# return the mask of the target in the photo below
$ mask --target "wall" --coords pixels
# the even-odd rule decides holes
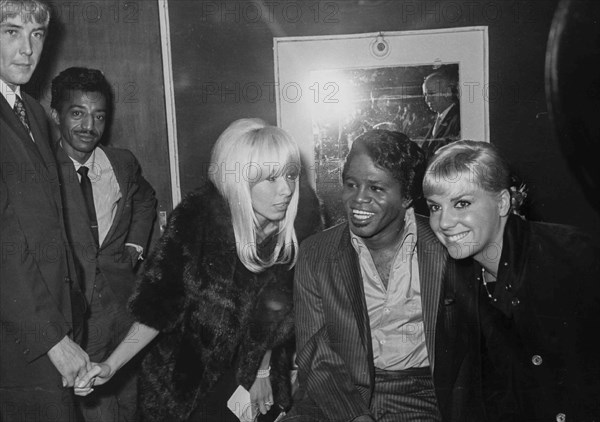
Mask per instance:
[[[103,71],[115,94],[114,118],[109,133],[105,134],[104,142],[116,147],[128,148],[137,156],[142,168],[143,174],[156,190],[160,210],[168,211],[172,210],[170,184],[160,40],[158,6],[156,1],[135,1],[111,0],[99,1],[60,0],[51,2],[54,16],[41,62],[32,80],[26,88],[39,98],[45,108],[49,111],[50,97],[49,86],[53,77],[70,66],[79,66],[99,69]]]
[[[211,147],[226,125],[240,117],[255,116],[276,123],[275,98],[271,89],[273,82],[273,37],[430,29],[463,26],[487,25],[489,29],[490,68],[490,129],[492,142],[502,149],[528,184],[530,191],[529,217],[533,219],[574,224],[593,229],[600,227],[600,218],[585,198],[575,177],[569,172],[547,118],[544,85],[544,61],[549,28],[557,1],[484,1],[476,0],[442,1],[354,0],[326,1],[265,1],[169,0],[170,17],[182,192],[186,193],[200,185],[205,175]],[[171,198],[157,1],[153,0],[126,1],[122,0],[58,0],[51,3],[56,16],[42,62],[27,89],[39,97],[45,106],[49,105],[48,84],[52,77],[67,66],[80,65],[102,69],[117,93],[115,120],[110,132],[110,144],[131,149],[139,159],[145,175],[156,189],[160,210],[171,211]],[[256,85],[265,87],[258,98],[244,89]]]
[[[184,193],[197,187],[205,176],[211,147],[218,136],[231,121],[243,117],[260,117],[272,123],[276,122],[275,98],[268,88],[274,83],[273,37],[412,30],[485,25],[489,26],[490,74],[490,139],[503,150],[529,186],[531,199],[528,214],[531,219],[575,224],[594,229],[600,227],[600,218],[584,197],[576,179],[568,170],[548,121],[544,85],[544,61],[549,29],[557,1],[487,1],[477,0],[433,1],[365,0],[315,1],[208,1],[170,0],[169,5],[180,158],[181,184]],[[265,87],[259,97],[245,88],[257,85]]]

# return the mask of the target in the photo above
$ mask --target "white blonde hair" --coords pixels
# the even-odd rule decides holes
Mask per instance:
[[[227,202],[231,213],[236,245],[237,254],[244,266],[254,273],[258,273],[275,264],[289,264],[291,268],[295,263],[298,244],[294,228],[294,221],[297,213],[299,190],[299,178],[295,178],[295,188],[285,216],[278,224],[276,246],[271,256],[265,259],[259,256],[257,248],[257,218],[252,206],[251,187],[257,183],[269,177],[285,175],[293,171],[300,174],[300,159],[298,147],[293,138],[284,130],[267,124],[260,119],[247,118],[234,121],[220,136],[213,147],[209,172],[210,179]],[[268,175],[260,170],[256,173],[257,168],[261,169],[265,166],[271,167]]]

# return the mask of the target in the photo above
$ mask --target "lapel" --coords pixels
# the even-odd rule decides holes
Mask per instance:
[[[122,164],[118,154],[116,154],[109,148],[99,145],[98,147],[104,151],[111,165],[121,192],[121,197],[118,202],[116,212],[110,228],[102,243],[101,248],[108,244],[115,232],[124,210],[125,204],[127,203],[129,191],[131,175],[125,173],[124,169],[131,169],[131,167]]]
[[[56,154],[58,163],[61,167],[63,191],[65,195],[66,207],[68,211],[67,216],[71,223],[72,230],[78,230],[78,236],[84,236],[83,245],[94,245],[95,243],[91,230],[89,230],[89,218],[85,205],[85,201],[81,189],[78,175],[75,170],[75,166],[67,154],[58,143],[56,146]],[[77,220],[81,223],[75,223],[76,215],[77,214]],[[80,226],[86,226],[85,230]]]
[[[372,350],[370,328],[364,291],[358,257],[354,249],[351,244],[351,239],[347,222],[343,227],[338,249],[334,256],[335,263],[334,268],[334,280],[343,284],[347,293],[359,331],[360,336],[360,340],[368,356],[370,362],[372,362]]]
[[[447,251],[439,242],[435,235],[431,230],[426,217],[416,215],[417,227],[417,251],[421,289],[423,314],[425,335],[426,344],[432,371],[434,370],[435,357],[434,354],[435,348],[436,324],[442,288],[443,280],[445,273],[447,257]]]
[[[335,263],[333,267],[335,272],[333,278],[334,282],[343,284],[349,299],[351,306],[357,325],[361,344],[365,353],[369,375],[370,389],[375,385],[375,370],[373,362],[373,353],[371,339],[370,327],[358,256],[351,244],[351,238],[348,223],[342,225],[342,231],[338,248],[336,253],[332,255]]]
[[[455,117],[459,110],[459,104],[454,104],[443,119],[439,124],[436,131],[432,135],[433,138],[442,138],[446,137],[446,133],[448,129],[449,122]]]
[[[0,114],[8,129],[13,132],[14,138],[17,138],[23,146],[32,161],[32,163],[36,161],[46,166],[46,163],[36,144],[31,138],[25,128],[12,109],[3,95],[0,95],[0,108],[1,112]],[[40,133],[38,120],[34,115],[24,96],[23,99],[30,123],[30,127],[35,138],[41,141],[42,139],[42,134]]]
[[[28,145],[33,145],[36,150],[40,153],[44,162],[47,167],[52,166],[54,159],[48,143],[44,142],[45,137],[41,130],[42,126],[48,124],[44,121],[41,121],[38,115],[34,111],[32,107],[31,100],[25,93],[21,93],[29,121],[32,134],[35,142],[31,141]],[[26,131],[22,124],[20,124],[23,133],[26,134],[28,139],[30,139],[29,135]]]
[[[48,132],[48,121],[45,112],[39,107],[40,112],[36,112],[33,106],[36,102],[27,94],[22,92],[22,96],[28,116],[30,124],[30,128],[36,143],[30,141],[29,145],[33,144],[34,149],[38,151],[42,158],[45,168],[42,169],[53,186],[52,192],[54,203],[56,204],[59,214],[62,214],[62,199],[60,191],[60,183],[58,177],[58,172],[56,166],[56,158],[50,145],[50,140]],[[45,134],[41,129],[45,127]]]
[[[424,138],[426,141],[426,142],[434,137],[433,130],[434,130],[435,120],[434,121],[434,122],[429,128],[427,132],[427,133]]]
[[[451,116],[452,108],[447,115],[441,120],[437,126],[432,129],[432,137],[437,139],[438,138],[443,137],[442,135],[446,132],[449,120]],[[436,116],[436,120],[437,122],[437,118]]]
[[[444,124],[444,120],[446,119],[441,120],[438,124],[439,115],[436,115],[433,125],[431,129],[431,134],[432,138],[437,138],[437,136],[441,130]],[[437,127],[436,125],[437,123]]]
[[[55,204],[56,210],[60,215],[60,209],[61,201],[56,178],[57,177],[54,158],[45,138],[42,133],[40,128],[44,125],[32,110],[29,104],[29,98],[25,95],[22,97],[27,111],[31,130],[37,138],[38,142],[34,142],[2,94],[0,94],[0,118],[2,121],[2,137],[8,136],[16,141],[8,143],[12,149],[19,150],[19,155],[27,158],[31,167],[36,174],[31,180],[42,181],[54,185],[58,188],[47,188],[42,189],[51,202]]]

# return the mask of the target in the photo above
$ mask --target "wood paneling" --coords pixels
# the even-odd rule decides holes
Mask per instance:
[[[44,51],[42,61],[27,89],[39,98],[46,110],[50,111],[50,81],[61,71],[72,66],[78,66],[101,69],[112,86],[115,98],[113,119],[109,133],[105,134],[104,142],[113,146],[130,149],[137,157],[143,170],[143,174],[156,190],[160,210],[169,212],[172,207],[171,202],[169,166],[158,10],[158,3],[152,0],[126,1],[121,0],[83,1],[56,0],[51,2],[54,14],[49,36]]]

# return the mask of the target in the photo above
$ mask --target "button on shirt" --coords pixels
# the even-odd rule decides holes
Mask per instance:
[[[71,158],[75,167],[75,172],[83,165],[89,168],[88,176],[91,182],[98,225],[99,243],[102,244],[113,222],[117,209],[118,202],[122,196],[118,182],[111,164],[108,158],[102,149],[96,148],[85,163],[81,164],[75,160]],[[77,174],[80,181],[81,176]]]
[[[386,370],[400,370],[430,366],[425,342],[418,261],[416,250],[417,234],[414,210],[410,207],[406,213],[403,240],[393,260],[387,290],[378,273],[371,255],[361,238],[351,233],[352,245],[358,253],[371,331],[374,362],[375,367]]]

